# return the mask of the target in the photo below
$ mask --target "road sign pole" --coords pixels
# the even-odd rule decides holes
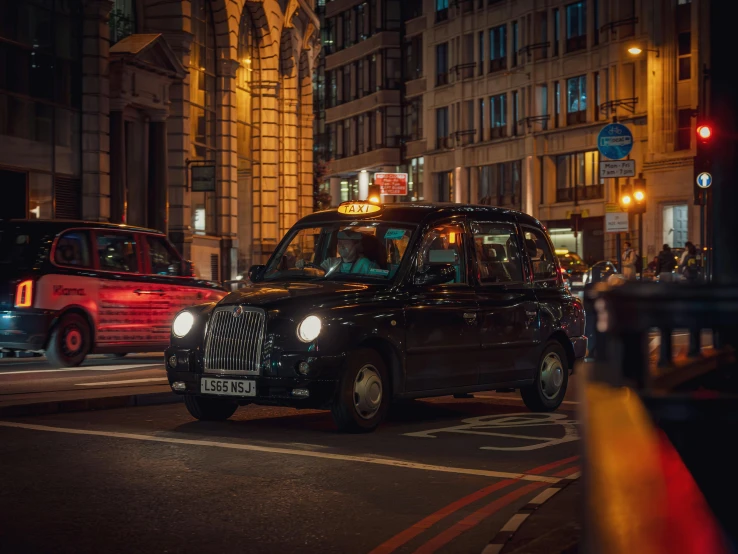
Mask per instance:
[[[622,257],[620,253],[621,251],[621,234],[619,231],[616,235],[616,256],[618,273],[622,273]]]
[[[640,280],[643,281],[643,268],[644,264],[643,249],[643,214],[639,212],[638,217],[638,253],[641,257]]]

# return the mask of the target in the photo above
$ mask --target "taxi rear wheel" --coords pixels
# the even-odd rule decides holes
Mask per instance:
[[[369,349],[360,349],[350,353],[341,380],[338,392],[331,409],[333,418],[340,431],[353,433],[370,432],[377,428],[387,414],[391,394],[386,367],[382,358],[376,351]]]
[[[559,342],[551,341],[547,345],[542,354],[534,378],[534,384],[520,389],[522,399],[527,407],[533,412],[544,412],[556,410],[561,404],[567,391],[569,371],[566,362],[567,358],[563,348]]]
[[[84,317],[75,313],[71,313],[62,317],[53,330],[45,354],[51,365],[55,367],[72,367],[79,366],[85,359],[91,348],[91,333],[89,325]]]
[[[225,421],[233,415],[238,407],[238,404],[234,402],[217,398],[208,398],[191,395],[185,395],[185,405],[189,413],[195,418],[201,421]]]

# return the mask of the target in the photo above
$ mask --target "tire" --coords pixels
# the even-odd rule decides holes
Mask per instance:
[[[521,396],[526,406],[533,412],[546,412],[556,410],[561,404],[565,396],[568,384],[569,369],[566,362],[567,358],[564,350],[561,344],[555,341],[550,341],[544,349],[535,372],[534,383],[520,389]]]
[[[45,354],[50,364],[55,367],[74,367],[79,366],[90,352],[92,344],[90,327],[86,319],[78,314],[72,313],[63,316],[52,331]]]
[[[359,349],[349,354],[341,379],[338,391],[331,408],[333,418],[340,432],[361,433],[374,431],[385,418],[390,404],[391,391],[389,385],[387,369],[381,357],[374,349]]]
[[[216,398],[206,398],[201,396],[185,395],[185,405],[191,416],[201,421],[224,421],[230,418],[235,412],[238,407],[237,403],[232,401]]]

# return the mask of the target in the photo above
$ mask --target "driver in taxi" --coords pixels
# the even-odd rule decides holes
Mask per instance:
[[[377,263],[366,257],[363,253],[362,240],[363,236],[362,233],[347,230],[338,232],[337,243],[337,257],[328,257],[320,263],[320,267],[328,273],[369,274],[371,270],[379,267]],[[304,260],[298,260],[296,267],[301,268],[304,264]]]

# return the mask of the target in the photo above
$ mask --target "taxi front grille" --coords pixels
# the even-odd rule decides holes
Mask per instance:
[[[242,306],[218,307],[211,317],[206,333],[204,353],[204,373],[219,373],[245,375],[258,375],[260,371],[262,352],[262,348],[265,332],[265,312],[259,309]]]

